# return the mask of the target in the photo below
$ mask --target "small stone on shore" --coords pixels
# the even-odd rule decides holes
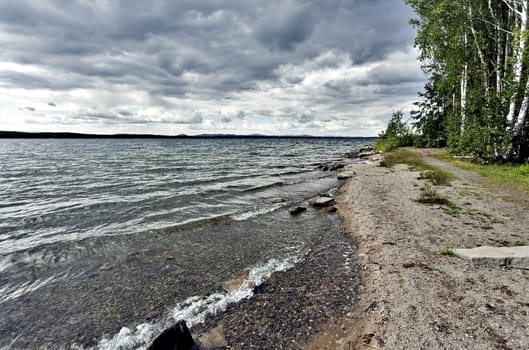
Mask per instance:
[[[345,180],[353,177],[357,174],[353,171],[344,171],[337,174],[338,181],[339,180]]]
[[[310,203],[311,205],[317,208],[321,208],[335,205],[337,203],[336,202],[333,198],[322,196],[314,198],[310,201]]]

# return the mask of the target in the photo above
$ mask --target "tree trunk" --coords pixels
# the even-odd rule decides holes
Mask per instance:
[[[525,90],[525,94],[521,105],[520,110],[514,125],[513,130],[513,136],[516,138],[520,137],[522,133],[526,118],[529,107],[529,79],[527,79]]]
[[[518,97],[519,92],[522,73],[523,63],[523,59],[525,47],[525,43],[526,39],[524,34],[527,29],[527,0],[522,0],[521,5],[522,9],[520,13],[516,12],[520,17],[520,29],[519,42],[518,47],[516,51],[515,62],[513,69],[514,75],[513,82],[514,90],[510,100],[509,109],[507,116],[506,115],[507,127],[508,129],[512,128],[515,121],[514,119],[516,112],[516,101]]]
[[[462,73],[460,83],[460,98],[461,116],[460,135],[463,136],[465,131],[466,123],[466,107],[467,97],[468,75],[468,62],[465,56],[465,61],[463,65]],[[463,37],[465,50],[466,51],[468,40],[467,33],[465,32]],[[466,56],[466,52],[465,55]]]
[[[529,103],[529,79],[527,79],[526,85],[524,91],[524,97],[517,116],[515,120],[514,119],[513,135],[515,138],[519,136],[523,128],[528,107]],[[522,54],[525,47],[525,40],[527,28],[529,0],[523,0],[522,2],[521,21],[520,46],[520,50]],[[521,75],[521,71],[522,67],[520,67],[520,77]],[[521,45],[523,41],[524,45]],[[523,54],[522,59],[523,61]]]

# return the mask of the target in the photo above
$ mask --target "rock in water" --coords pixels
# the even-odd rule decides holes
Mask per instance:
[[[174,325],[166,329],[157,337],[154,340],[147,349],[150,350],[200,350],[193,339],[191,334],[184,320],[180,320]]]
[[[271,197],[273,198],[269,198],[265,199],[265,202],[273,204],[282,203],[286,202],[287,201],[283,198],[277,197]]]
[[[290,215],[297,215],[307,210],[305,209],[307,208],[299,206],[297,207],[292,207],[288,208],[288,211]]]
[[[329,207],[324,207],[320,209],[321,212],[328,213],[332,213],[337,211],[337,208],[334,206],[327,206]]]
[[[247,272],[236,279],[228,281],[224,283],[223,284],[223,289],[228,293],[233,291],[237,289],[247,280],[249,276],[248,272]],[[248,287],[253,289],[255,287],[255,283],[249,281],[248,286]]]
[[[311,205],[317,208],[321,208],[329,206],[335,205],[336,203],[334,199],[329,197],[321,196],[322,197],[317,197],[312,199],[310,202]]]

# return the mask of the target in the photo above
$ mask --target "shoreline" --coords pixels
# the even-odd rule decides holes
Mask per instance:
[[[442,205],[429,205],[416,202],[427,180],[420,179],[420,172],[409,170],[407,165],[399,165],[389,169],[373,164],[351,164],[344,169],[357,174],[342,185],[336,202],[345,228],[358,245],[356,259],[361,283],[357,303],[352,316],[340,324],[328,326],[308,343],[306,349],[347,349],[468,348],[528,349],[529,343],[526,327],[529,322],[529,303],[526,292],[529,288],[529,271],[477,264],[454,256],[441,255],[440,251],[447,248],[468,248],[484,245],[492,246],[529,244],[529,218],[523,204],[506,201],[502,194],[487,189],[461,176],[449,186],[434,186],[436,191],[454,202],[454,211]]]

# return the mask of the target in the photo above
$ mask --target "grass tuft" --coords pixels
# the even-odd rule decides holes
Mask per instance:
[[[453,248],[450,248],[446,247],[439,251],[439,254],[445,256],[456,256],[458,255],[454,252]]]
[[[424,204],[436,204],[445,206],[442,211],[447,214],[456,217],[458,217],[460,213],[461,209],[455,204],[447,198],[439,195],[436,190],[433,186],[429,184],[425,184],[425,186],[422,190],[422,193],[420,198],[415,201]]]
[[[380,162],[380,166],[390,168],[397,164],[408,164],[412,169],[421,171],[421,178],[430,180],[435,185],[449,185],[451,180],[455,179],[455,176],[451,173],[431,165],[422,159],[420,155],[414,152],[402,149],[398,149],[395,151],[384,155],[384,159]]]

